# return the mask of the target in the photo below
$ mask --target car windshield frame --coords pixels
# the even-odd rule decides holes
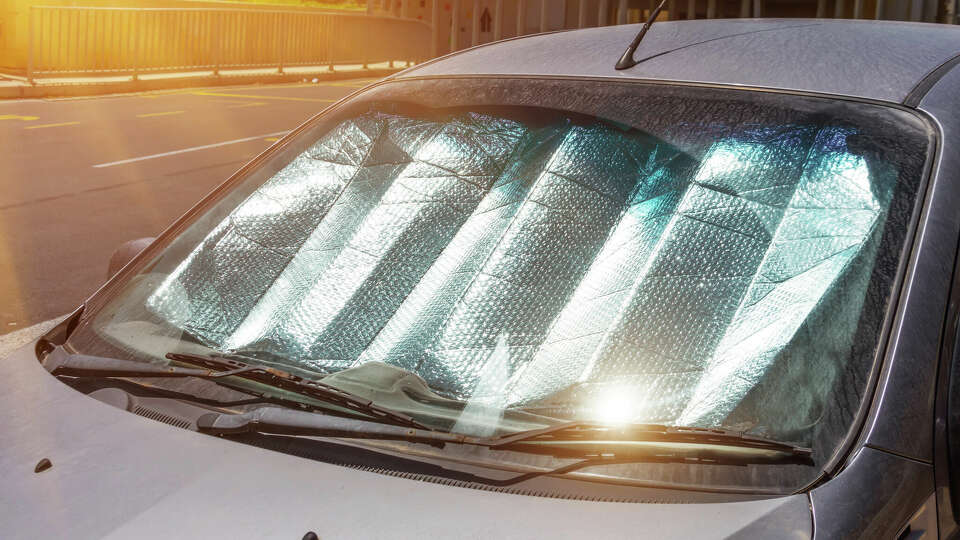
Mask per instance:
[[[916,179],[917,192],[910,206],[910,215],[897,256],[896,273],[891,282],[880,327],[869,347],[873,352],[866,375],[865,388],[847,429],[829,456],[820,456],[818,462],[825,470],[836,464],[849,450],[863,424],[886,351],[887,338],[899,301],[899,295],[920,213],[923,207],[933,159],[938,149],[938,134],[928,119],[917,111],[892,104],[838,96],[818,96],[801,93],[647,81],[617,81],[560,77],[470,76],[451,76],[385,80],[353,94],[317,115],[239,170],[161,234],[153,245],[91,297],[66,345],[69,350],[81,352],[90,345],[77,340],[78,335],[96,335],[88,327],[99,311],[124,289],[129,279],[151,264],[182,233],[200,220],[219,221],[223,215],[211,216],[209,212],[241,186],[262,183],[342,119],[373,105],[389,107],[397,103],[419,102],[418,106],[426,106],[428,99],[420,97],[437,88],[444,99],[450,99],[463,84],[471,84],[490,92],[478,90],[473,96],[482,94],[494,104],[513,90],[527,89],[518,97],[516,107],[532,107],[542,96],[537,96],[537,88],[558,100],[549,108],[577,114],[590,114],[603,118],[616,118],[634,104],[616,102],[616,92],[605,96],[603,88],[612,85],[621,89],[636,88],[666,96],[708,98],[722,95],[766,100],[781,107],[826,102],[840,110],[859,107],[857,114],[871,111],[882,115],[883,110],[895,110],[913,116],[926,131],[925,160]],[[599,91],[601,95],[591,110],[581,104],[574,106],[559,93],[565,88],[577,88],[582,92]],[[811,476],[802,482],[793,482],[787,492],[806,489],[819,479]],[[251,182],[251,177],[259,177],[261,182]]]

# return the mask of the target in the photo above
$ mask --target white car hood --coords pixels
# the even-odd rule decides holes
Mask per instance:
[[[740,536],[810,538],[812,524],[806,495],[743,502],[702,504],[649,504],[576,501],[483,491],[388,476],[317,462],[219,439],[156,422],[113,407],[75,391],[49,375],[36,360],[31,343],[0,362],[0,439],[3,443],[0,455],[0,538],[271,538],[300,539],[309,530],[324,538],[421,538],[642,537],[713,538]],[[50,459],[53,468],[37,474],[33,469],[42,458]]]

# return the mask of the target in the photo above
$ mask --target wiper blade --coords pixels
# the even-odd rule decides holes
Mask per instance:
[[[194,377],[227,385],[225,379],[233,376],[305,396],[386,422],[422,429],[430,429],[407,415],[376,405],[369,401],[329,385],[303,379],[297,376],[269,367],[247,364],[234,360],[185,354],[167,354],[168,359],[201,366],[200,369],[158,365],[128,360],[69,353],[58,347],[49,353],[41,363],[53,376],[94,377],[168,378]],[[304,404],[291,400],[278,399],[285,404]]]
[[[813,450],[792,443],[776,441],[731,430],[651,424],[630,424],[623,426],[613,426],[606,424],[575,421],[506,435],[499,438],[497,446],[507,446],[525,442],[537,442],[548,445],[559,443],[599,441],[610,442],[636,441],[669,443],[717,445],[774,451],[792,455],[802,458],[810,458]]]
[[[481,446],[501,450],[553,455],[559,458],[574,458],[574,462],[552,469],[527,472],[507,479],[493,479],[476,476],[472,481],[494,486],[509,486],[541,476],[560,475],[595,466],[634,463],[670,463],[743,466],[753,464],[792,464],[813,465],[810,450],[772,441],[693,428],[674,429],[663,426],[644,425],[633,434],[645,433],[644,440],[631,442],[656,442],[666,440],[681,443],[694,443],[699,446],[694,452],[672,451],[663,447],[633,448],[608,448],[601,452],[575,444],[565,447],[552,445],[538,446],[545,438],[560,441],[551,435],[587,431],[598,426],[593,424],[571,423],[499,437],[482,438],[432,430],[411,429],[359,420],[350,420],[327,415],[273,407],[263,407],[240,414],[209,413],[197,419],[198,431],[215,436],[243,435],[248,433],[326,437],[368,440],[395,440],[441,446],[449,443]],[[731,446],[768,451],[759,453],[730,451]],[[704,448],[704,444],[717,444],[728,448],[727,452]],[[609,445],[618,439],[603,436],[602,444]],[[709,435],[693,435],[701,431],[715,432]],[[568,444],[579,442],[575,438],[564,442]]]
[[[574,422],[497,437],[477,437],[434,430],[410,429],[361,421],[346,420],[331,416],[273,407],[264,407],[240,414],[212,413],[198,419],[198,429],[209,434],[222,435],[249,433],[314,436],[359,439],[399,440],[437,445],[449,443],[481,446],[493,449],[550,455],[560,458],[647,461],[672,461],[739,464],[765,462],[812,464],[811,449],[728,431],[641,424],[622,429],[596,424]],[[693,452],[671,452],[668,448],[678,445],[697,445]],[[757,453],[736,453],[737,448],[765,451]],[[718,451],[708,447],[727,447],[728,451]]]
[[[175,361],[200,366],[215,373],[212,377],[221,377],[234,376],[253,381],[341,407],[388,423],[430,431],[432,429],[405,414],[377,405],[371,401],[330,385],[307,379],[273,367],[251,364],[228,358],[180,353],[167,353],[166,358]]]
[[[213,435],[229,435],[247,433],[318,436],[378,440],[400,440],[430,444],[453,443],[466,443],[469,437],[430,429],[410,428],[352,419],[348,419],[320,413],[313,413],[275,407],[262,407],[239,414],[212,413],[201,416],[197,422],[199,431]]]

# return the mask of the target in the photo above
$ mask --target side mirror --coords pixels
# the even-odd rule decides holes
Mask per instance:
[[[155,240],[153,237],[149,237],[128,241],[120,245],[110,258],[106,277],[109,279],[114,275]]]

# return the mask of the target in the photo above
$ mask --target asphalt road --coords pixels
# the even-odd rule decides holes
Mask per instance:
[[[103,283],[110,256],[123,241],[156,235],[248,160],[267,148],[281,132],[290,130],[336,100],[370,81],[358,79],[325,83],[212,88],[80,99],[0,101],[0,331],[2,335],[71,311]]]

